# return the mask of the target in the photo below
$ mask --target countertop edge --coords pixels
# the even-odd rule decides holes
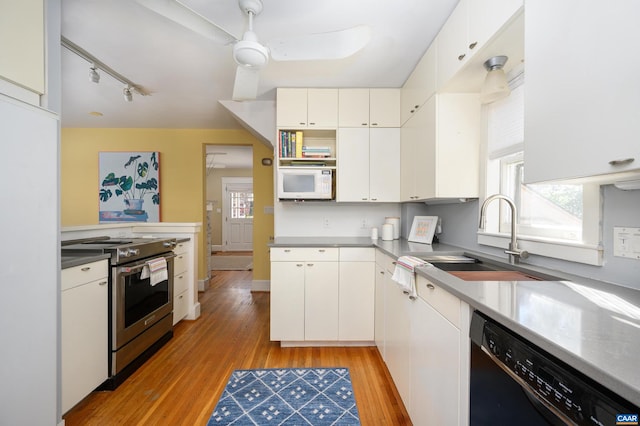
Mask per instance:
[[[83,265],[105,259],[109,259],[111,257],[110,254],[98,254],[100,255],[82,256],[61,256],[61,269],[65,269],[78,266]]]

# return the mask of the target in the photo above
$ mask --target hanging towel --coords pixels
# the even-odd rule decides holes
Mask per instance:
[[[415,267],[427,265],[427,262],[416,257],[410,256],[401,256],[396,262],[395,268],[392,279],[397,282],[405,294],[408,294],[411,299],[415,299],[417,296],[415,281]]]
[[[167,263],[165,258],[161,257],[147,261],[143,268],[140,278],[143,279],[150,278],[150,285],[153,286],[157,285],[159,283],[168,279]]]

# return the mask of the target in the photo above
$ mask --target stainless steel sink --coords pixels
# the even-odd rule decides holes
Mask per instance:
[[[503,264],[483,261],[469,256],[437,256],[417,256],[436,267],[466,281],[519,281],[528,280],[559,281],[561,279],[551,275],[531,270],[525,267],[513,265],[506,263]]]

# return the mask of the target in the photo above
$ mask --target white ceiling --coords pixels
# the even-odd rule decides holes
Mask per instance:
[[[151,96],[134,95],[134,102],[123,102],[122,84],[102,73],[100,84],[90,83],[88,75],[90,63],[66,49],[62,49],[63,94],[62,127],[213,128],[241,128],[240,124],[217,101],[231,99],[236,66],[231,55],[231,46],[221,45],[153,13],[132,0],[62,0],[62,35],[123,76],[151,92]],[[370,26],[373,38],[364,49],[349,58],[333,61],[293,62],[271,62],[261,73],[258,100],[274,100],[276,87],[401,87],[458,1],[450,0],[264,0],[264,11],[254,20],[254,29],[261,41],[266,42],[271,39],[344,29],[363,24]],[[183,0],[184,4],[240,38],[246,27],[245,17],[239,8],[236,0]],[[98,111],[102,116],[90,115]]]

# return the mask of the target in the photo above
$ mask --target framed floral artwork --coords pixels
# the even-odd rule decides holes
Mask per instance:
[[[160,222],[160,190],[159,181],[160,171],[159,152],[99,152],[99,222]]]

